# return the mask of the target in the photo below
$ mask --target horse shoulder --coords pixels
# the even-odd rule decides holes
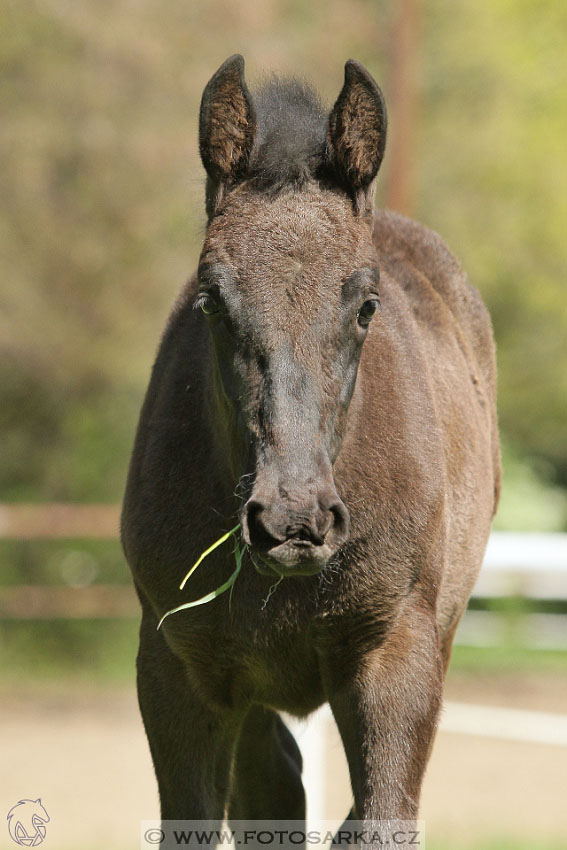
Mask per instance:
[[[495,387],[495,361],[491,322],[487,311],[477,290],[472,286],[458,261],[438,234],[423,225],[391,211],[380,211],[375,214],[374,240],[382,263],[392,276],[401,282],[408,298],[416,312],[427,310],[424,295],[428,289],[437,295],[450,315],[452,332],[461,336],[461,345],[469,350],[464,352],[468,358],[474,358],[493,396]],[[432,313],[425,312],[426,318],[432,319]]]
[[[471,284],[458,261],[438,234],[423,225],[391,211],[377,211],[375,215],[374,238],[382,267],[400,288],[423,333],[433,337],[434,345],[447,335],[455,341],[462,352],[476,396],[485,408],[492,451],[492,462],[494,478],[494,511],[497,505],[500,489],[500,458],[496,411],[496,360],[491,321],[487,310],[476,288]]]

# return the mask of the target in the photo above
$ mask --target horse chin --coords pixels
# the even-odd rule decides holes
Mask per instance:
[[[332,556],[334,550],[326,544],[314,547],[310,545],[300,546],[292,541],[287,541],[265,552],[254,551],[252,560],[257,571],[262,575],[275,576],[279,578],[286,577],[315,575],[324,568]]]

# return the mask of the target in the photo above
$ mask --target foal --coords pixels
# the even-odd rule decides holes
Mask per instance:
[[[178,298],[163,337],[140,418],[124,502],[121,536],[142,606],[138,676],[139,699],[158,780],[163,819],[300,819],[306,816],[299,750],[278,712],[304,717],[328,700],[348,758],[354,802],[351,816],[366,820],[415,819],[424,771],[436,727],[452,638],[479,570],[499,490],[499,454],[495,407],[495,363],[490,321],[480,298],[438,235],[394,213],[373,211],[374,182],[386,147],[386,112],[382,94],[370,74],[356,61],[346,63],[344,86],[329,114],[309,87],[296,81],[272,80],[252,96],[246,85],[242,56],[232,56],[213,76],[203,93],[199,130],[200,154],[207,174],[206,201],[208,224],[198,269]],[[236,525],[236,551],[243,567],[229,594],[167,617],[159,631],[156,626],[165,613],[226,583],[235,566],[232,543],[214,549],[179,594],[180,579],[208,546]]]

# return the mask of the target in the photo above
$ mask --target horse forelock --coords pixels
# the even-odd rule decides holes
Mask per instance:
[[[255,185],[258,190],[277,192],[289,187],[300,188],[307,182],[317,179],[325,162],[327,111],[315,90],[306,82],[296,78],[272,75],[253,95],[257,114],[257,132],[249,163],[247,176]]]

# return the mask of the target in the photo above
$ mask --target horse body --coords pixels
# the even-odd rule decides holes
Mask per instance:
[[[328,700],[344,741],[358,818],[415,818],[420,786],[436,725],[452,638],[480,566],[500,483],[495,411],[495,367],[490,322],[478,295],[438,236],[398,215],[371,211],[371,188],[383,151],[386,115],[375,83],[360,67],[348,62],[345,86],[328,120],[326,146],[321,154],[321,115],[294,92],[306,150],[288,152],[283,130],[271,157],[274,109],[262,120],[244,84],[242,60],[227,61],[206,89],[201,114],[201,153],[208,172],[208,228],[198,273],[182,291],[164,334],[141,415],[124,505],[123,542],[143,608],[138,672],[140,702],[158,778],[164,818],[294,818],[304,816],[300,753],[276,711],[304,716]],[[179,582],[200,553],[235,522],[240,519],[248,553],[231,595],[169,617],[157,632],[159,617],[179,603]],[[186,598],[197,598],[223,583],[235,566],[229,545],[212,553],[186,586]],[[371,124],[358,136],[351,117],[372,112]],[[287,88],[275,88],[280,104]]]

